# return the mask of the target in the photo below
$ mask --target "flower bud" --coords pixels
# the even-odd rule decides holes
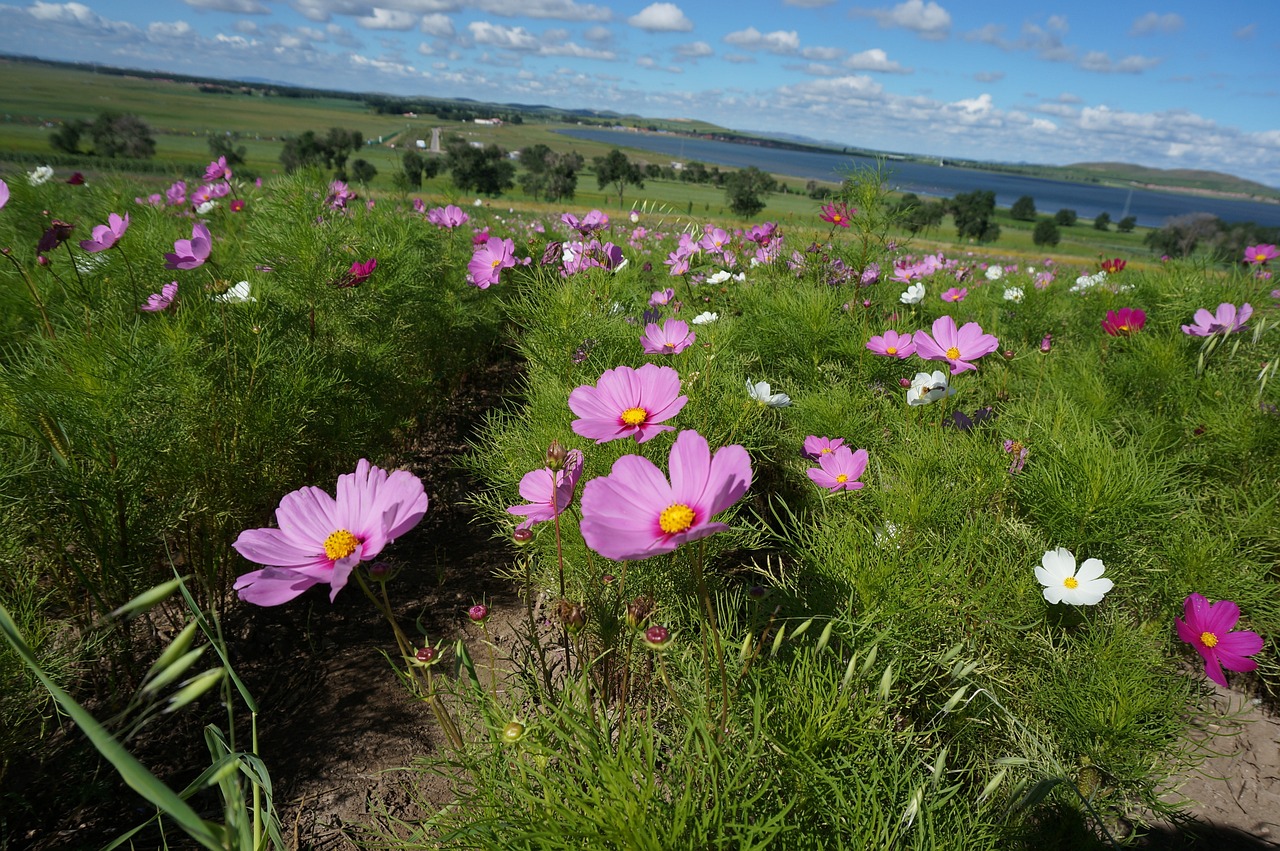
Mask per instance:
[[[553,439],[546,452],[546,458],[547,464],[552,470],[557,471],[562,469],[568,452],[558,440]]]
[[[639,629],[648,621],[653,611],[653,600],[647,596],[643,595],[637,597],[626,606],[626,621],[631,628]]]
[[[862,303],[863,309],[871,309],[873,302],[869,299],[865,299]]]
[[[613,584],[616,580],[616,576],[610,573],[606,573],[602,575],[601,580],[602,584],[607,586]]]
[[[376,581],[382,582],[386,581],[390,578],[392,570],[391,565],[384,561],[375,561],[368,565],[367,570],[369,577]]]
[[[1040,351],[1043,353],[1049,353],[1052,346],[1052,334],[1046,334],[1043,338],[1040,344]]]
[[[570,634],[576,634],[584,628],[588,620],[586,609],[582,604],[562,599],[559,603],[557,611],[560,620]]]
[[[909,389],[912,383],[911,379],[905,378],[900,378],[898,383],[901,387]]]
[[[45,255],[41,254],[37,256],[37,261],[38,265],[43,266],[49,265],[49,259]]]
[[[518,546],[524,546],[530,543],[534,537],[533,533],[530,529],[518,528],[512,532],[512,541]]]
[[[439,659],[439,651],[434,647],[430,646],[426,646],[416,651],[414,659],[417,664],[424,667],[428,667],[435,664]]]
[[[515,744],[522,740],[526,731],[525,725],[513,720],[506,725],[502,732],[502,739],[504,743],[511,744]]]
[[[487,607],[483,604],[476,604],[468,609],[468,616],[471,621],[478,624],[483,624],[488,618],[490,613]]]
[[[1014,350],[1003,350],[1000,355],[1007,361],[1011,361],[1015,356]]]
[[[647,648],[656,652],[661,652],[669,649],[673,641],[673,637],[669,629],[663,626],[658,625],[654,625],[645,630],[643,637],[643,643]]]
[[[768,589],[761,585],[753,585],[748,590],[748,596],[753,600],[761,600],[768,594]]]

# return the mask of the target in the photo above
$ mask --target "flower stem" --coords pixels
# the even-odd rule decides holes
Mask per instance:
[[[26,271],[11,253],[5,251],[5,255],[16,268],[26,284],[34,303],[40,312],[47,336],[50,340],[57,338],[37,289],[31,278]]]
[[[695,561],[695,574],[699,593],[705,608],[709,626],[713,637],[716,658],[721,684],[722,698],[719,724],[717,728],[717,738],[723,733],[727,720],[729,696],[727,675],[725,667],[723,647],[719,633],[715,612],[705,580],[703,565],[704,565],[706,544],[705,540],[700,543],[698,555]],[[708,681],[708,692],[711,685]]]

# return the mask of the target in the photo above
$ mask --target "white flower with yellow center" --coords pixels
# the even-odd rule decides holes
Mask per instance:
[[[1111,579],[1101,577],[1105,569],[1102,562],[1095,558],[1086,559],[1077,570],[1075,556],[1068,550],[1061,547],[1044,553],[1041,566],[1034,568],[1037,579],[1043,586],[1043,596],[1050,603],[1065,603],[1071,605],[1096,605],[1114,587]]]
[[[769,407],[787,407],[792,403],[788,395],[781,393],[772,393],[769,383],[765,382],[753,383],[749,377],[746,381],[747,390],[750,398],[760,404]]]

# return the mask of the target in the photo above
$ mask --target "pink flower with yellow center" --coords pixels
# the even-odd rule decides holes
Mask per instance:
[[[1108,311],[1105,318],[1101,323],[1104,331],[1111,336],[1128,336],[1144,328],[1146,316],[1145,312],[1140,309],[1125,307],[1117,311]]]
[[[816,484],[833,492],[844,490],[858,490],[864,487],[864,483],[859,480],[868,463],[868,453],[866,449],[851,450],[846,446],[841,446],[829,454],[822,455],[818,460],[819,467],[806,469],[807,476]]]
[[[1258,244],[1246,247],[1244,254],[1244,261],[1249,264],[1254,265],[1262,265],[1280,256],[1277,246],[1272,244]]]
[[[528,504],[512,506],[506,510],[510,514],[527,518],[518,525],[516,529],[529,529],[535,524],[553,519],[564,511],[571,502],[577,485],[582,473],[583,457],[581,450],[574,449],[567,452],[561,469],[557,470],[547,467],[532,471],[524,475],[519,484],[520,495]]]
[[[912,334],[900,334],[893,330],[887,330],[884,334],[871,337],[865,347],[876,354],[904,359],[916,353],[916,346]]]
[[[668,319],[659,326],[655,323],[648,323],[641,339],[643,349],[646,354],[677,354],[688,348],[696,339],[696,334],[690,332],[688,324],[680,320]]]
[[[1192,593],[1184,602],[1185,620],[1175,619],[1176,628],[1180,638],[1194,647],[1204,660],[1206,675],[1216,683],[1226,688],[1227,682],[1223,669],[1242,672],[1257,669],[1257,662],[1248,657],[1260,652],[1264,641],[1255,631],[1231,631],[1241,617],[1238,605],[1228,600],[1211,603],[1199,593]]]
[[[947,314],[936,319],[932,326],[933,335],[918,329],[914,335],[917,355],[926,360],[946,360],[954,373],[977,369],[970,361],[995,351],[999,348],[999,341],[995,336],[984,333],[978,323],[970,322],[957,329],[954,319]]]
[[[710,519],[734,504],[749,488],[752,478],[750,459],[744,447],[737,445],[722,447],[712,454],[707,442],[697,431],[680,431],[669,454],[669,480],[657,466],[641,456],[628,455],[616,460],[609,475],[593,479],[585,485],[581,501],[582,517],[580,529],[588,546],[604,557],[618,561],[643,559],[672,551],[687,542],[698,540],[727,529],[727,525]]]
[[[568,405],[577,418],[571,425],[575,433],[600,443],[634,436],[637,443],[644,443],[664,431],[672,431],[674,427],[661,424],[677,414],[689,400],[680,393],[680,379],[675,369],[654,364],[646,364],[638,369],[621,365],[602,374],[596,385],[581,385],[569,394]]]
[[[831,454],[844,444],[844,440],[840,438],[831,438],[819,436],[807,436],[803,443],[802,456],[814,460],[818,460],[823,456]]]

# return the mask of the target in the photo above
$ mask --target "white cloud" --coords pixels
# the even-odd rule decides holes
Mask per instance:
[[[379,30],[408,31],[420,23],[420,16],[410,12],[374,7],[371,15],[358,17],[355,20],[358,26],[367,29]]]
[[[438,13],[424,15],[420,24],[420,29],[423,33],[440,38],[453,38],[455,32],[452,20],[446,15]]]
[[[150,38],[167,38],[178,39],[190,37],[194,32],[192,27],[186,21],[178,21],[174,22],[154,22],[148,25],[147,31]]]
[[[850,56],[843,63],[846,67],[852,70],[874,71],[888,73],[911,73],[911,69],[904,69],[898,62],[889,60],[886,52],[881,49],[870,49]]]
[[[451,11],[473,5],[481,11],[508,17],[527,17],[576,21],[611,21],[612,13],[609,8],[590,4],[580,4],[570,0],[481,0],[472,4],[460,2],[453,2]],[[433,0],[417,0],[417,2],[433,2]]]
[[[1134,21],[1129,34],[1135,36],[1140,36],[1154,34],[1171,34],[1182,30],[1185,25],[1183,18],[1177,13],[1160,14],[1153,12],[1149,12]]]
[[[643,55],[637,59],[635,64],[640,67],[649,70],[654,70],[677,74],[682,74],[684,69],[674,65],[662,66],[653,56]]]
[[[540,46],[539,40],[521,26],[507,27],[483,21],[474,21],[469,24],[468,28],[476,44],[487,45],[507,50],[528,51],[536,51]]]
[[[765,34],[749,26],[747,29],[730,33],[723,38],[724,42],[739,48],[752,51],[763,50],[778,54],[793,54],[799,49],[799,37],[797,31],[776,31]]]
[[[583,38],[591,43],[602,44],[611,42],[613,38],[613,32],[606,27],[598,25],[588,28],[583,34]]]
[[[673,48],[673,53],[684,59],[696,59],[708,57],[714,55],[714,50],[710,45],[703,41],[698,41],[690,43],[682,44],[678,45]]]
[[[951,24],[951,17],[947,11],[932,0],[907,0],[890,9],[855,10],[859,14],[873,16],[884,28],[899,27],[914,31],[922,38],[930,40],[940,40],[947,37]]]
[[[214,11],[220,11],[238,14],[249,14],[262,15],[269,14],[269,9],[257,0],[183,0],[186,5],[199,9]]]
[[[1243,40],[1249,40],[1255,37],[1258,27],[1257,23],[1249,23],[1234,31],[1233,35],[1237,38]]]
[[[626,20],[631,26],[651,32],[686,32],[693,30],[693,24],[685,15],[679,7],[672,3],[658,2],[650,5],[637,14],[630,17]]]
[[[841,48],[816,46],[802,48],[800,55],[806,59],[826,62],[838,60],[844,55],[845,51]]]
[[[975,81],[984,83],[999,82],[1005,78],[1006,73],[1002,71],[991,71],[989,72],[975,72],[972,76]]]
[[[1124,73],[1137,74],[1161,64],[1162,59],[1136,55],[1128,56],[1113,62],[1107,53],[1100,51],[1090,51],[1080,58],[1078,66],[1083,70],[1101,73]]]
[[[833,77],[841,75],[844,72],[833,66],[822,63],[811,62],[801,65],[786,65],[785,68],[814,77]]]
[[[63,4],[36,1],[33,5],[24,9],[30,16],[46,23],[66,25],[76,28],[111,33],[126,33],[136,31],[136,27],[126,22],[109,20],[92,11],[89,7],[77,2],[70,2]]]

